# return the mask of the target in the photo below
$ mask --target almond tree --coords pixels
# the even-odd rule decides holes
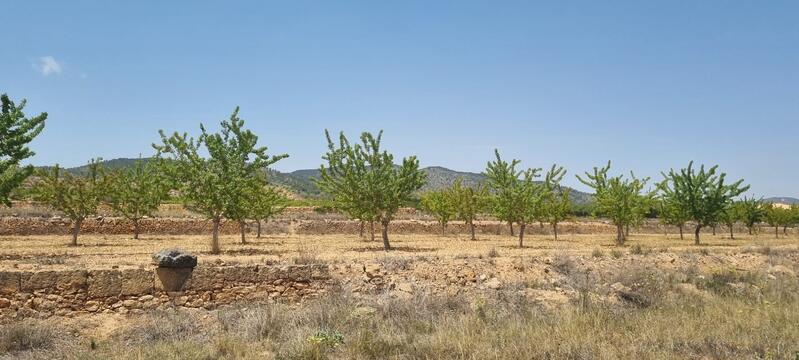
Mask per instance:
[[[515,168],[521,161],[514,159],[510,162],[502,160],[499,151],[495,148],[495,160],[487,163],[486,169],[484,174],[487,178],[489,189],[493,196],[491,204],[494,215],[500,222],[505,221],[509,224],[511,236],[514,236],[513,223],[519,221],[521,210],[521,205],[519,199],[519,184],[522,172]]]
[[[673,203],[688,214],[689,219],[696,223],[695,234],[695,244],[700,244],[700,232],[703,227],[716,225],[727,204],[733,199],[749,189],[749,185],[742,187],[743,179],[730,184],[725,183],[726,173],[717,173],[718,165],[706,170],[703,164],[697,173],[693,167],[693,160],[687,167],[678,172],[672,169],[668,174],[663,173],[664,179],[660,186],[663,198]]]
[[[100,159],[89,162],[88,173],[85,177],[75,176],[64,171],[57,165],[49,169],[40,172],[34,188],[34,198],[38,201],[45,203],[53,209],[61,212],[71,220],[72,226],[72,237],[71,246],[77,246],[77,241],[83,221],[88,217],[96,214],[104,194],[105,185],[100,173]]]
[[[42,113],[36,117],[27,118],[23,111],[26,105],[26,100],[22,100],[17,106],[6,94],[1,94],[0,99],[0,204],[11,206],[9,195],[35,171],[32,165],[21,166],[20,162],[34,155],[34,151],[29,150],[28,145],[44,128],[47,113]]]
[[[167,171],[175,183],[186,208],[206,216],[213,221],[213,232],[210,251],[214,254],[220,253],[219,232],[222,217],[230,215],[236,217],[240,215],[239,211],[256,175],[267,167],[289,156],[285,154],[269,156],[266,147],[257,146],[258,137],[252,131],[244,129],[244,121],[238,117],[239,108],[237,106],[229,119],[221,122],[221,131],[217,133],[209,133],[204,126],[200,125],[201,135],[196,139],[188,137],[186,133],[180,134],[176,132],[168,138],[163,130],[159,131],[162,141],[162,145],[152,144],[158,152],[156,156],[171,160],[165,162]],[[208,152],[208,158],[202,156],[201,151]]]
[[[649,178],[638,179],[631,173],[629,179],[623,176],[609,177],[608,172],[612,163],[608,162],[606,166],[602,168],[593,167],[593,173],[585,172],[585,178],[577,176],[578,180],[595,190],[596,211],[598,215],[604,216],[611,220],[616,227],[617,231],[616,244],[623,247],[627,237],[626,228],[640,223],[648,212],[655,192],[645,192],[644,189]]]
[[[266,222],[271,218],[283,212],[287,205],[287,199],[275,189],[267,186],[255,191],[249,199],[250,218],[255,221],[257,226],[256,237],[260,239],[262,224]]]
[[[741,217],[740,212],[740,206],[738,201],[733,201],[729,202],[722,213],[721,212],[720,218],[721,222],[727,226],[729,230],[730,234],[730,239],[734,239],[734,225],[739,221]]]
[[[513,197],[517,199],[518,208],[519,238],[519,248],[522,248],[527,225],[541,220],[542,204],[546,195],[545,188],[535,179],[540,177],[541,168],[531,168],[524,171],[513,192]]]
[[[555,240],[558,240],[558,224],[570,218],[572,213],[572,204],[570,196],[570,189],[561,187],[560,183],[566,172],[564,168],[553,165],[545,177],[543,198],[541,220],[548,223],[552,228]]]
[[[419,160],[414,156],[404,158],[401,165],[395,166],[393,155],[380,149],[382,130],[377,137],[367,132],[362,133],[359,144],[351,144],[341,132],[338,144],[334,143],[327,129],[325,132],[328,143],[328,152],[322,157],[328,164],[320,166],[320,178],[316,181],[320,188],[332,198],[336,207],[353,217],[358,216],[360,220],[378,221],[381,225],[383,245],[386,251],[391,250],[388,234],[388,228],[400,206],[411,200],[412,194],[421,188],[425,182],[425,174],[419,170]]]
[[[764,214],[764,220],[775,229],[775,238],[779,238],[779,228],[783,226],[783,232],[787,235],[787,226],[791,225],[793,214],[790,209],[778,206],[775,204],[771,203],[769,204],[763,204]]]
[[[684,239],[684,228],[688,220],[688,215],[679,205],[668,199],[660,199],[659,206],[660,204],[659,213],[659,219],[662,224],[667,225],[675,226],[679,229],[680,240]]]
[[[139,239],[141,220],[145,217],[151,217],[163,201],[167,198],[170,187],[163,171],[157,160],[144,161],[139,158],[134,166],[123,170],[114,171],[107,175],[107,203],[116,213],[132,222],[134,226],[133,239]]]
[[[474,222],[481,211],[485,208],[488,197],[488,191],[485,185],[477,185],[473,187],[462,185],[462,178],[458,178],[448,190],[448,195],[452,200],[455,210],[456,218],[466,223],[470,227],[471,240],[476,240],[475,230],[475,226]]]
[[[442,236],[445,235],[448,222],[454,218],[456,214],[456,210],[453,198],[447,190],[441,190],[437,191],[431,191],[422,195],[420,200],[423,210],[435,218],[441,227],[441,232]]]
[[[755,226],[763,220],[764,214],[764,210],[761,205],[762,201],[757,199],[744,197],[744,198],[736,202],[738,209],[739,220],[742,221],[747,228],[749,235],[753,235]]]

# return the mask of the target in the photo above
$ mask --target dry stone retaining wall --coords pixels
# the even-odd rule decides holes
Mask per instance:
[[[217,306],[245,300],[256,301],[274,300],[289,301],[298,301],[325,293],[332,282],[327,265],[296,265],[274,266],[255,265],[239,266],[199,266],[195,268],[182,293],[171,297],[164,292],[153,269],[36,271],[38,272],[12,271],[0,272],[0,322],[27,317],[48,317],[54,315],[66,316],[82,313],[112,312],[119,313],[140,312],[161,307],[180,306],[211,309]]]

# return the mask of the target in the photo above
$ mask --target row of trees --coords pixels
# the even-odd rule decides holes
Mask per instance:
[[[799,223],[799,206],[787,209],[748,198],[734,200],[750,188],[740,180],[730,183],[726,182],[726,174],[719,172],[717,166],[707,169],[702,165],[697,171],[692,162],[684,169],[663,173],[663,180],[647,189],[650,178],[638,178],[634,174],[610,176],[611,163],[603,167],[595,167],[592,172],[576,176],[579,181],[593,189],[595,194],[594,213],[609,219],[617,229],[616,243],[622,246],[628,238],[630,227],[638,227],[646,217],[657,211],[662,223],[679,227],[681,238],[687,222],[694,224],[694,242],[699,245],[701,229],[723,224],[728,226],[734,238],[733,225],[741,222],[752,232],[755,225],[763,221],[774,227],[777,237],[781,226],[785,234],[788,227]],[[497,218],[509,224],[512,236],[514,223],[519,225],[519,246],[523,246],[523,241],[526,225],[535,222],[550,224],[557,240],[558,224],[572,216],[572,207],[568,190],[559,185],[566,171],[554,164],[539,180],[542,169],[534,168],[518,170],[519,160],[505,161],[496,150],[495,160],[487,164],[486,172],[488,187],[478,186],[472,191],[479,193],[477,211],[489,211]],[[461,183],[457,182],[452,188],[423,194],[422,205],[444,228],[451,219],[463,220],[473,228],[474,213],[463,213],[463,209],[471,210],[471,204],[460,200]]]
[[[211,253],[220,253],[219,228],[223,217],[239,223],[242,243],[246,242],[246,221],[251,220],[257,222],[259,238],[262,222],[282,211],[287,201],[277,190],[267,185],[265,168],[287,155],[269,156],[265,147],[257,147],[257,136],[242,127],[244,123],[238,116],[238,107],[228,120],[222,122],[220,133],[210,133],[201,125],[201,136],[196,139],[176,133],[168,137],[161,131],[162,144],[155,144],[156,156],[148,161],[139,161],[132,167],[124,170],[108,171],[101,168],[99,160],[90,161],[87,176],[77,176],[67,173],[57,166],[41,171],[33,187],[34,198],[65,214],[73,222],[72,245],[76,245],[82,222],[88,217],[96,214],[99,206],[104,203],[110,206],[116,214],[130,220],[134,226],[134,238],[138,238],[141,219],[152,216],[173,189],[177,191],[178,197],[187,209],[206,216],[213,221]],[[207,157],[201,156],[201,152],[209,153]]]
[[[266,147],[258,146],[258,137],[245,127],[236,107],[229,119],[221,122],[221,132],[209,133],[202,124],[197,138],[176,132],[168,136],[160,130],[161,143],[152,145],[157,152],[153,160],[139,163],[131,169],[116,172],[104,171],[96,160],[89,163],[87,176],[72,176],[56,166],[40,173],[33,192],[35,197],[67,215],[74,222],[72,244],[76,244],[82,221],[96,212],[100,203],[106,203],[118,214],[131,220],[134,225],[134,237],[138,237],[140,220],[152,215],[171,190],[175,190],[186,208],[207,217],[213,224],[211,252],[220,253],[219,230],[222,219],[239,222],[242,242],[246,241],[246,220],[256,220],[259,224],[286,206],[282,196],[268,184],[265,169],[289,155],[268,155]],[[664,173],[662,181],[647,189],[650,178],[637,178],[634,174],[611,176],[609,164],[576,178],[595,192],[595,214],[609,218],[617,228],[616,242],[623,246],[631,226],[637,226],[654,207],[658,208],[664,223],[678,226],[682,230],[687,222],[695,224],[695,243],[699,243],[702,228],[742,222],[751,228],[762,219],[775,227],[777,234],[796,222],[796,211],[761,206],[754,199],[733,200],[750,188],[740,180],[730,183],[717,167],[695,169],[692,162],[686,169]],[[487,184],[467,187],[460,180],[447,189],[423,195],[422,205],[441,222],[443,232],[449,220],[458,219],[468,223],[474,240],[474,223],[479,213],[490,212],[509,225],[512,235],[515,223],[519,225],[519,246],[523,246],[526,227],[532,223],[550,224],[557,239],[559,225],[573,213],[569,190],[560,184],[567,171],[554,164],[546,173],[540,168],[519,169],[520,160],[505,161],[496,150],[494,160],[488,163],[485,172]],[[400,207],[407,205],[426,180],[415,156],[404,158],[398,166],[392,154],[381,148],[382,132],[375,136],[365,131],[357,143],[351,143],[342,132],[336,142],[326,130],[328,147],[317,183],[332,201],[335,207],[363,224],[380,224],[384,249],[391,250],[387,229]],[[22,111],[26,102],[15,105],[6,95],[2,95],[2,114],[0,118],[0,201],[9,205],[8,195],[33,172],[33,168],[20,166],[21,161],[34,155],[26,145],[42,131],[47,113],[29,119]]]

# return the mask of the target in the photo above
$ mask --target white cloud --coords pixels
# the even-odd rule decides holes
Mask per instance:
[[[61,74],[62,70],[62,66],[54,57],[50,56],[44,56],[39,58],[38,63],[34,64],[34,67],[41,72],[42,75],[47,76],[54,74]]]

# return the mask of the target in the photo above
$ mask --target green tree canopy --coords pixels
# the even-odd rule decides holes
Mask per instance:
[[[432,191],[422,194],[420,202],[423,210],[435,218],[440,225],[442,235],[445,235],[447,224],[456,216],[456,209],[453,196],[452,197],[446,188],[442,190]]]
[[[788,208],[772,203],[764,203],[763,206],[764,221],[775,229],[775,237],[779,239],[779,228],[781,227],[786,228],[792,224],[794,215],[790,208]],[[788,232],[784,230],[784,232]]]
[[[760,203],[763,201],[753,198],[755,197],[750,198],[744,197],[744,198],[736,202],[738,216],[740,221],[748,228],[749,235],[753,235],[755,226],[763,220],[764,210]]]
[[[266,185],[265,175],[261,175],[264,180],[254,182],[246,199],[247,218],[256,222],[257,228],[256,237],[260,238],[262,223],[279,214],[285,209],[288,204],[288,199],[273,187]]]
[[[565,168],[553,165],[545,176],[545,180],[543,184],[544,190],[542,208],[542,221],[548,223],[552,228],[555,240],[558,240],[558,224],[570,218],[572,214],[572,204],[570,196],[570,190],[561,186],[560,183],[566,173]]]
[[[351,144],[342,132],[340,135],[338,144],[334,143],[327,129],[325,132],[328,143],[328,152],[322,157],[328,164],[320,166],[320,178],[316,181],[320,188],[332,198],[336,206],[352,217],[363,220],[377,221],[381,223],[383,244],[386,251],[391,249],[388,234],[388,227],[400,206],[411,200],[412,194],[421,188],[425,182],[425,175],[419,168],[419,160],[414,156],[404,158],[400,166],[395,166],[393,155],[381,149],[382,130],[376,137],[366,131],[360,136],[361,143]]]
[[[520,199],[521,193],[519,188],[522,175],[522,171],[515,169],[521,161],[515,159],[510,162],[503,160],[498,150],[495,148],[495,160],[487,163],[485,173],[489,189],[493,196],[491,203],[493,212],[495,217],[502,221],[508,222],[510,228],[511,236],[513,236],[513,224],[520,221],[522,204]]]
[[[654,191],[645,192],[644,189],[649,178],[638,179],[631,173],[629,179],[623,176],[609,177],[608,172],[612,163],[608,162],[606,166],[602,168],[594,167],[593,173],[586,172],[584,178],[577,175],[577,179],[584,184],[595,190],[596,211],[599,215],[604,216],[611,220],[617,229],[617,236],[616,241],[617,245],[624,245],[627,238],[626,228],[631,225],[639,224],[650,210]]]
[[[239,217],[242,204],[257,174],[267,167],[289,156],[285,154],[269,156],[266,148],[257,146],[258,138],[253,132],[244,128],[244,121],[238,117],[238,106],[228,119],[221,122],[221,131],[217,133],[209,133],[201,123],[201,135],[196,139],[188,137],[187,133],[180,134],[176,132],[168,137],[161,129],[162,144],[152,144],[158,152],[156,156],[166,158],[167,170],[175,183],[186,208],[204,215],[213,220],[213,233],[211,245],[211,252],[217,255],[220,251],[219,238],[219,227],[223,216]],[[207,152],[208,157],[202,156],[201,151]]]
[[[32,165],[21,166],[21,161],[34,155],[27,145],[38,135],[42,132],[48,113],[42,113],[36,117],[27,118],[23,111],[26,105],[26,100],[22,100],[17,106],[6,94],[1,94],[0,99],[0,204],[11,206],[9,195],[33,173],[34,169]]]
[[[682,169],[678,172],[673,169],[663,174],[664,179],[659,186],[662,192],[662,197],[678,206],[696,223],[695,234],[695,244],[700,244],[700,232],[703,227],[712,226],[718,222],[723,211],[733,199],[749,189],[749,185],[743,186],[743,179],[729,184],[725,183],[726,173],[718,173],[718,165],[706,170],[703,164],[697,173],[693,166],[693,162],[690,162],[687,168]]]
[[[659,202],[659,210],[658,208],[660,222],[665,225],[675,226],[679,229],[680,240],[684,239],[684,228],[689,219],[688,213],[683,210],[681,206],[670,199],[661,198]]]
[[[479,214],[485,209],[488,198],[488,191],[486,186],[481,184],[473,187],[463,185],[463,178],[458,178],[448,190],[449,196],[454,204],[455,212],[457,219],[465,222],[470,227],[471,240],[476,240],[475,230],[475,226],[474,222]]]
[[[119,215],[131,221],[134,226],[134,239],[138,239],[140,231],[140,221],[145,217],[151,217],[168,195],[170,187],[160,164],[155,160],[144,161],[140,159],[135,162],[134,166],[125,169],[112,171],[107,176],[107,183],[106,199],[109,206]]]
[[[72,221],[72,240],[70,245],[77,246],[77,240],[83,221],[88,217],[96,214],[98,207],[103,199],[106,186],[101,175],[100,159],[90,161],[88,168],[88,173],[86,177],[74,176],[64,171],[57,165],[49,169],[43,170],[39,173],[39,179],[34,188],[34,198],[38,201],[45,203],[53,209],[61,212]]]

